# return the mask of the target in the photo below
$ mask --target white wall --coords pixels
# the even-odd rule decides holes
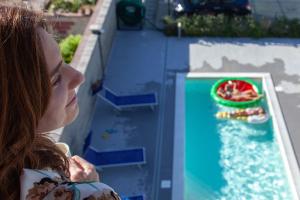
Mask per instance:
[[[104,66],[109,56],[116,29],[115,0],[104,0],[102,1],[98,1],[95,11],[88,24],[85,33],[73,59],[72,64],[76,69],[82,72],[85,76],[85,82],[80,87],[78,91],[78,103],[80,108],[80,112],[77,118],[74,122],[63,129],[59,140],[68,143],[70,146],[73,154],[82,154],[82,149],[84,144],[84,140],[88,133],[93,115],[96,97],[91,95],[91,84],[98,79],[102,79],[102,68],[98,40],[99,36],[92,34],[89,29],[90,25],[94,25],[100,29],[104,30],[104,33],[100,36],[101,40],[104,60]]]

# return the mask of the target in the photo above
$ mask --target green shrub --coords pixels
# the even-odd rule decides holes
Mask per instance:
[[[82,2],[83,4],[94,5],[96,4],[97,0],[82,0]]]
[[[49,9],[53,11],[60,10],[67,12],[74,12],[74,13],[78,12],[78,11],[81,6],[81,5],[90,4],[96,4],[97,0],[74,0],[70,1],[64,0],[52,0],[49,6]]]
[[[165,16],[163,19],[163,23],[165,24],[164,33],[165,35],[170,36],[174,35],[175,32],[176,34],[176,22],[173,18],[169,16]]]
[[[270,37],[300,37],[300,24],[299,20],[295,19],[291,20],[284,18],[277,18],[272,20],[264,18],[256,19],[252,16],[240,16],[210,15],[194,15],[190,16],[182,16],[174,20],[171,16],[167,16],[163,19],[164,25],[165,23],[164,33],[169,36],[173,36],[177,35],[177,25],[180,21],[182,25],[182,35],[187,36],[210,36],[233,37],[251,37],[255,38]]]
[[[81,0],[74,0],[70,1],[62,0],[52,0],[50,6],[50,10],[54,11],[61,10],[67,12],[77,12],[79,9],[81,5]]]
[[[66,63],[70,63],[72,60],[78,46],[81,40],[82,35],[69,35],[69,36],[62,40],[61,41],[59,44],[60,50],[63,58]]]

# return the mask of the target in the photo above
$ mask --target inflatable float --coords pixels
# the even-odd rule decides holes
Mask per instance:
[[[242,121],[255,124],[259,124],[268,121],[269,117],[269,116],[262,107],[256,107],[252,108],[240,109],[228,112],[218,112],[215,116],[219,119],[230,119]]]
[[[262,93],[262,92],[258,86],[255,82],[249,79],[243,78],[226,78],[218,81],[214,84],[211,90],[211,95],[214,100],[219,104],[224,106],[240,108],[244,108],[256,106],[261,101]]]

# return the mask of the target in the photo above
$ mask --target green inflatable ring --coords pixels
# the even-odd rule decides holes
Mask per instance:
[[[259,95],[262,95],[262,91],[261,91],[260,87],[258,87],[257,83],[250,79],[244,78],[225,78],[216,82],[213,86],[211,90],[211,95],[212,97],[216,102],[217,103],[224,106],[240,108],[244,108],[256,106],[261,100],[261,98],[256,99],[248,101],[234,101],[222,98],[217,93],[218,88],[223,84],[226,82],[231,81],[236,81],[243,82],[246,84],[247,84],[251,85],[252,89]]]

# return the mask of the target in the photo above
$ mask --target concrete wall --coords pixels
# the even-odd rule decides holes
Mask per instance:
[[[77,118],[74,122],[63,129],[59,140],[67,143],[70,145],[72,153],[81,155],[84,143],[84,139],[87,135],[89,131],[92,118],[93,117],[94,107],[96,101],[96,97],[91,95],[91,84],[98,79],[102,79],[103,75],[102,72],[109,55],[116,30],[115,0],[99,0],[94,13],[85,31],[82,41],[79,46],[73,59],[72,64],[76,69],[82,72],[85,76],[85,81],[78,90],[78,101],[80,109],[80,112]],[[104,30],[104,32],[100,37],[91,33],[89,29],[90,25],[94,25],[100,29]],[[104,66],[101,66],[101,61],[99,47],[99,41],[101,41],[103,53],[103,60]]]

